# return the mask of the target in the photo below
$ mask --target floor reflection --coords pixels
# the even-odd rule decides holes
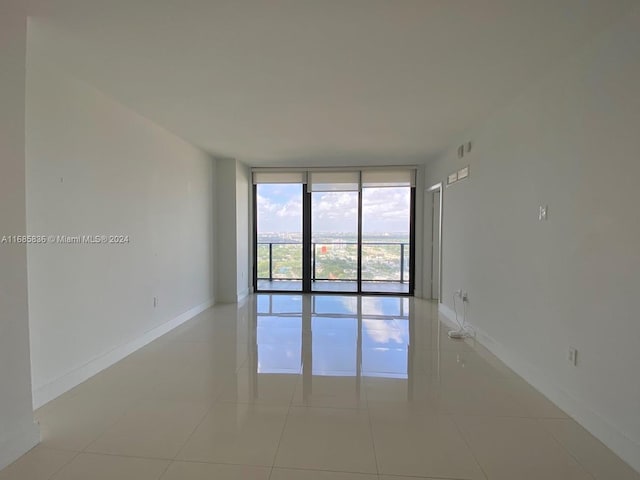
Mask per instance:
[[[324,393],[317,389],[327,390],[339,385],[341,398],[345,397],[345,390],[349,385],[355,401],[359,400],[363,383],[368,378],[396,379],[396,386],[404,389],[410,397],[414,389],[412,372],[417,371],[413,364],[416,360],[416,328],[432,329],[433,322],[426,321],[416,326],[414,300],[406,297],[395,297],[275,294],[257,294],[253,298],[252,312],[255,328],[255,342],[250,334],[249,357],[250,371],[254,377],[250,382],[256,390],[251,395],[260,397],[258,376],[274,374],[302,375],[302,400]],[[422,337],[433,338],[432,331]],[[422,378],[425,372],[420,368]],[[430,365],[438,364],[430,361]]]

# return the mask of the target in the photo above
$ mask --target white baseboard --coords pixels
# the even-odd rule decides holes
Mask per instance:
[[[455,321],[455,313],[453,310],[443,303],[439,303],[438,308],[439,312],[443,314],[444,318],[441,318],[441,320],[444,320],[446,324],[457,328],[458,326]]]
[[[40,441],[40,430],[38,424],[32,423],[25,427],[22,431],[7,435],[5,438],[0,438],[0,471],[37,445]]]
[[[550,381],[543,371],[521,358],[517,353],[507,348],[488,334],[474,325],[470,325],[476,333],[476,340],[556,405],[597,438],[633,468],[640,473],[640,442],[630,438],[583,402],[562,388]],[[445,323],[455,326],[455,314],[452,309],[441,303],[438,311],[443,314],[441,318]]]
[[[252,292],[252,288],[249,288],[249,287],[237,294],[237,302],[240,302],[245,298]]]
[[[34,388],[33,395],[33,405],[34,409],[38,408],[59,396],[141,348],[207,309],[214,305],[215,301],[211,299],[148,331],[141,336],[117,347],[106,353],[92,359],[87,363],[59,377],[50,383]]]

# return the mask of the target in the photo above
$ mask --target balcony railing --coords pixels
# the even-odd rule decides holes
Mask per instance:
[[[371,242],[362,244],[362,280],[372,282],[393,282],[404,283],[408,281],[408,243]],[[312,243],[312,281],[357,281],[357,266],[358,246],[357,242],[336,242],[334,243]],[[302,280],[302,242],[257,242],[258,280]]]

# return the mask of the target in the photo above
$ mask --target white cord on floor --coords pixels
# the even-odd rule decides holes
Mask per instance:
[[[465,298],[461,297],[463,302],[463,318],[461,323],[459,320],[457,311],[456,302],[457,292],[453,294],[453,302],[455,317],[456,322],[458,326],[458,330],[452,330],[448,332],[448,336],[453,339],[463,339],[468,338],[474,336],[474,332],[470,326],[466,324],[467,308],[467,303]]]

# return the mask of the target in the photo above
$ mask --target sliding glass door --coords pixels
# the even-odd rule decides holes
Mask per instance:
[[[312,274],[311,290],[317,292],[358,292],[359,224],[359,183],[360,177],[358,172],[337,171],[339,172],[309,172],[308,177],[307,189],[311,194],[311,246]]]
[[[254,284],[256,291],[271,291],[388,294],[413,294],[413,273],[414,251],[413,244],[414,170],[319,171],[299,172],[254,172],[254,205],[255,247]]]
[[[411,207],[411,187],[368,187],[362,189],[362,292],[369,292],[409,293],[409,285],[411,280],[410,257]]]
[[[302,184],[277,184],[263,183],[256,185],[255,193],[257,201],[256,218],[256,242],[255,253],[257,266],[256,291],[303,291],[303,246],[302,237],[303,231]]]

